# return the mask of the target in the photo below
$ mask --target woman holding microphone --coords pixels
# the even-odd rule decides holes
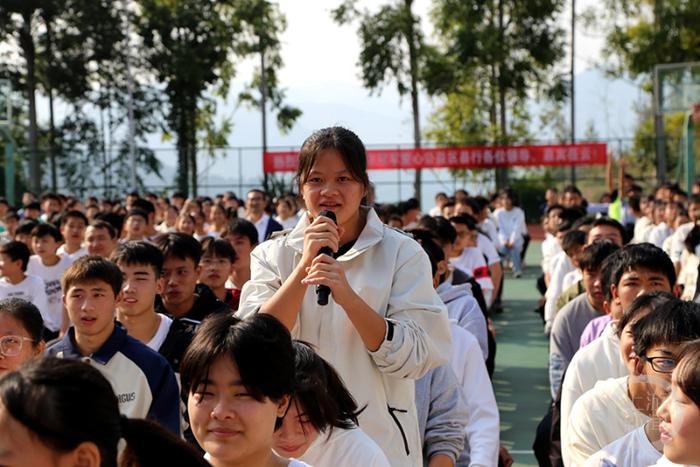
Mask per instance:
[[[315,345],[320,355],[337,370],[360,407],[368,406],[359,417],[360,426],[384,451],[391,464],[397,466],[422,466],[421,441],[418,429],[414,396],[414,381],[432,368],[447,361],[450,348],[450,335],[446,309],[433,289],[429,260],[418,243],[408,236],[384,225],[373,209],[361,205],[369,190],[365,147],[354,133],[339,126],[318,130],[306,140],[301,148],[296,178],[307,211],[292,231],[265,242],[253,251],[251,259],[251,279],[243,289],[238,315],[243,317],[256,312],[272,314],[285,324],[294,337]],[[327,305],[319,305],[315,288],[328,287],[331,297]],[[326,215],[321,211],[330,211],[335,215],[336,223]],[[320,254],[322,248],[334,255]]]

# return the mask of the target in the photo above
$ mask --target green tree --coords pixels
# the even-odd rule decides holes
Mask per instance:
[[[278,6],[266,0],[244,0],[237,3],[239,17],[243,23],[243,36],[240,45],[236,48],[242,56],[256,55],[259,60],[259,65],[253,74],[252,80],[239,95],[239,101],[261,111],[262,127],[262,148],[263,154],[267,149],[267,107],[270,106],[277,114],[277,127],[284,133],[289,132],[302,113],[300,109],[285,104],[286,93],[284,89],[280,88],[278,78],[278,70],[282,68],[283,62],[280,52],[281,47],[279,36],[286,28],[286,19],[279,10]],[[269,192],[273,187],[266,172],[263,179],[264,190]]]
[[[53,156],[55,125],[53,111],[54,92],[69,101],[80,99],[88,93],[91,72],[100,62],[109,59],[115,43],[122,36],[109,0],[7,0],[0,5],[0,40],[21,55],[22,61],[9,59],[6,63],[7,67],[15,72],[16,82],[26,93],[30,180],[33,191],[41,192],[42,172],[42,159],[39,147],[39,130],[37,122],[36,92],[43,89],[49,99],[50,106],[48,141],[52,188],[56,187],[56,164]]]
[[[412,11],[414,0],[394,0],[390,3],[381,6],[375,14],[367,10],[359,11],[355,5],[355,0],[345,0],[340,6],[333,10],[332,14],[335,21],[340,24],[347,24],[358,18],[360,23],[358,30],[361,47],[359,62],[364,86],[373,92],[381,92],[383,87],[394,82],[401,97],[410,93],[413,122],[414,148],[421,148],[420,110],[418,98],[423,75],[422,70],[426,60],[427,50],[420,24],[420,18]],[[414,197],[421,201],[421,169],[415,170],[414,188]]]
[[[435,0],[431,12],[440,46],[429,55],[426,77],[430,94],[442,95],[462,94],[462,98],[471,101],[471,106],[487,109],[471,116],[480,119],[478,124],[472,123],[470,128],[480,128],[483,136],[475,139],[493,144],[506,144],[523,139],[523,131],[527,134],[525,102],[530,93],[560,101],[566,96],[566,84],[562,74],[557,73],[556,66],[564,56],[563,31],[556,23],[564,0],[501,0],[485,2],[481,0]],[[498,170],[496,179],[498,187],[507,184],[507,172]]]
[[[188,193],[188,179],[192,195],[197,194],[197,143],[198,119],[203,98],[218,85],[228,82],[233,73],[231,51],[240,28],[240,22],[236,15],[235,2],[215,1],[182,0],[175,2],[168,0],[140,0],[140,15],[135,19],[136,29],[143,40],[143,53],[158,82],[162,83],[169,107],[166,117],[168,130],[175,134],[178,155],[177,186],[183,193]]]

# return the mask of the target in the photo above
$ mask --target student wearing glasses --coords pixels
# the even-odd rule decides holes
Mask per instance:
[[[700,305],[675,299],[668,301],[637,321],[632,327],[633,349],[626,362],[630,375],[626,377],[598,382],[594,388],[579,398],[573,406],[570,414],[568,432],[562,451],[565,465],[570,466],[595,465],[651,465],[661,456],[661,448],[658,418],[654,418],[657,409],[670,393],[671,377],[683,343],[700,337]]]
[[[45,344],[42,338],[43,322],[40,312],[32,303],[18,298],[0,299],[0,377],[9,372],[18,369],[21,365],[37,356],[42,354]]]

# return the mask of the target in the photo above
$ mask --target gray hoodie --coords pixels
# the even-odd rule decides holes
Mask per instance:
[[[488,356],[488,340],[486,319],[471,291],[471,287],[468,283],[457,285],[453,285],[447,282],[444,282],[438,286],[436,290],[440,298],[446,306],[448,310],[448,316],[450,320],[455,322],[476,337],[485,360]]]

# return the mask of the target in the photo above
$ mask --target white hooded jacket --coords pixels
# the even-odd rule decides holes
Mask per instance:
[[[415,381],[429,370],[448,361],[451,341],[447,310],[433,288],[429,259],[421,246],[410,237],[383,224],[372,209],[367,209],[366,225],[350,250],[337,260],[342,265],[349,283],[369,306],[394,326],[387,326],[387,337],[376,352],[369,351],[343,309],[330,298],[328,306],[318,306],[314,287],[308,287],[296,322],[291,332],[293,337],[314,345],[320,355],[336,369],[360,407],[367,406],[359,418],[360,426],[383,450],[392,466],[422,466],[421,444],[415,405]],[[243,288],[237,316],[244,317],[255,313],[281,286],[301,260],[305,229],[310,223],[304,215],[295,228],[259,245],[251,254],[251,279]]]

